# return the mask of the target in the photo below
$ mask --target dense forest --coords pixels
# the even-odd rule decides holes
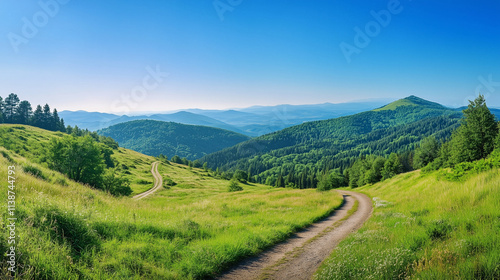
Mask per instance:
[[[371,162],[373,157],[389,158],[390,154],[397,153],[397,159],[403,166],[405,172],[413,169],[413,151],[425,137],[434,136],[437,141],[445,141],[459,125],[459,121],[462,116],[460,112],[414,96],[410,96],[375,110],[329,120],[311,122],[285,129],[281,131],[249,140],[227,149],[206,156],[200,160],[208,163],[208,167],[223,173],[231,174],[239,170],[246,172],[251,180],[269,185],[307,188],[317,187],[319,182],[326,180],[331,172],[336,171],[334,177],[346,177],[345,171],[358,160],[367,159]],[[386,174],[394,174],[393,170]]]
[[[233,146],[250,138],[247,136],[230,131],[211,127],[180,124],[178,123],[149,120],[137,120],[111,126],[111,127],[98,131],[99,134],[113,138],[123,147],[137,151],[152,156],[158,156],[161,154],[171,157],[175,155],[190,160],[194,160],[202,157],[207,154],[212,153]]]
[[[500,166],[500,144],[499,123],[495,120],[495,116],[487,107],[484,96],[479,95],[474,101],[470,101],[469,106],[463,110],[463,117],[460,122],[460,126],[454,130],[449,138],[444,141],[438,141],[434,135],[428,137],[422,140],[416,148],[411,161],[412,167],[416,169],[422,168],[423,172],[427,172],[444,168],[451,168],[450,172],[443,170],[446,178],[456,179],[462,177],[465,173],[485,170]],[[325,189],[348,185],[353,188],[387,179],[399,173],[411,170],[411,168],[405,168],[404,161],[398,154],[391,154],[388,159],[378,156],[369,156],[360,158],[349,168],[344,172],[343,177],[335,173],[329,173],[321,187]],[[331,179],[340,177],[344,180],[340,182]]]
[[[64,132],[65,130],[64,120],[59,118],[57,110],[55,108],[52,112],[48,103],[43,106],[39,105],[38,104],[34,112],[30,102],[25,100],[21,101],[17,95],[12,93],[4,100],[0,95],[0,123],[19,124],[23,124],[30,125],[52,131],[60,131]]]

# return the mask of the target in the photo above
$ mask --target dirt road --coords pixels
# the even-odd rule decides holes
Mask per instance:
[[[244,261],[234,268],[226,273],[221,275],[219,279],[227,280],[232,279],[244,280],[259,279],[291,279],[298,280],[311,278],[323,260],[330,255],[332,251],[338,244],[342,240],[354,231],[360,228],[365,221],[369,218],[372,212],[372,204],[370,198],[365,195],[348,191],[340,191],[345,200],[344,204],[327,218],[295,234],[286,241],[275,246],[257,256]],[[349,214],[347,212],[355,205],[355,199],[359,202],[357,211],[343,221],[340,221]]]
[[[158,171],[158,168],[159,162],[153,162],[151,171],[153,175],[154,179],[154,184],[153,188],[149,189],[149,190],[142,193],[136,195],[131,198],[135,199],[141,199],[148,196],[152,194],[162,187],[163,185],[163,181],[162,177]]]

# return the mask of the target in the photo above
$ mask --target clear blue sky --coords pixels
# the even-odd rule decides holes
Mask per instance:
[[[185,0],[143,1],[93,0],[49,0],[33,1],[1,0],[0,5],[0,97],[13,92],[35,104],[47,102],[59,110],[120,111],[161,111],[185,108],[229,108],[255,105],[333,103],[376,98],[401,98],[412,94],[451,106],[463,106],[478,90],[486,95],[488,105],[500,108],[500,2],[496,0],[486,1],[433,1],[415,0],[387,1],[225,0],[215,1]],[[369,45],[357,38],[356,27],[371,34]],[[387,10],[392,18],[382,17],[383,26],[375,21],[373,13]],[[358,50],[347,58],[340,46],[344,43]],[[162,73],[154,80],[150,71]]]

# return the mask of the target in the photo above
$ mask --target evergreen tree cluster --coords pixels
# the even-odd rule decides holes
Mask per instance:
[[[30,125],[48,130],[65,132],[64,120],[59,118],[57,110],[55,108],[52,112],[48,103],[43,106],[39,105],[38,104],[34,112],[29,101],[24,100],[20,101],[19,97],[16,94],[12,93],[4,99],[0,96],[0,123],[19,124]]]
[[[420,148],[427,154],[428,159],[420,166],[425,166],[423,171],[434,170],[445,167],[453,167],[461,163],[467,162],[471,162],[487,158],[496,148],[500,148],[500,135],[499,130],[500,122],[496,121],[494,116],[487,107],[485,99],[483,95],[479,95],[474,101],[471,101],[467,108],[463,110],[464,117],[461,121],[461,125],[453,132],[449,141],[440,144],[432,143],[422,144]]]

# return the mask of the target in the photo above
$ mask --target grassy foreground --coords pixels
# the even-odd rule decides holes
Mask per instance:
[[[419,171],[400,175],[390,180],[356,189],[373,197],[375,208],[372,216],[359,231],[343,241],[317,272],[314,279],[500,279],[500,171],[496,169],[479,174],[475,174],[462,182],[452,182],[442,179],[438,172],[422,176]]]
[[[341,197],[335,192],[320,193],[314,190],[277,189],[261,185],[243,185],[243,192],[227,192],[228,181],[214,179],[204,171],[173,164],[161,164],[159,172],[177,185],[159,191],[152,197],[137,201],[125,197],[117,198],[74,182],[57,173],[12,152],[0,147],[0,178],[5,189],[0,191],[0,201],[7,201],[6,185],[8,166],[14,165],[16,172],[16,218],[18,274],[20,279],[191,279],[210,278],[237,261],[287,237],[290,233],[315,221],[340,205]],[[134,165],[144,166],[149,171],[151,162],[145,164],[146,158],[125,149],[118,156],[127,158],[129,170],[140,173],[142,180],[152,181],[152,175],[142,171],[132,170]],[[7,203],[1,203],[0,250],[7,252]],[[40,171],[43,178],[35,177],[24,169],[29,165]],[[7,276],[5,254],[1,266],[1,278]]]

